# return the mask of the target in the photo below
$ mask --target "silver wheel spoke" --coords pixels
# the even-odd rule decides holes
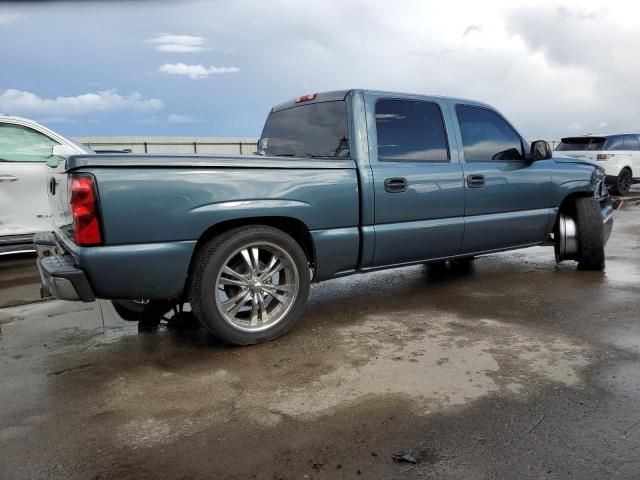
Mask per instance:
[[[271,278],[277,273],[284,268],[284,266],[280,260],[276,258],[276,261],[274,265],[259,277],[261,280],[265,280]]]
[[[248,289],[242,289],[239,293],[233,296],[222,302],[221,303],[222,307],[227,311],[231,310],[236,304],[240,300],[247,295],[248,291]]]
[[[266,272],[270,271],[275,265],[278,260],[277,256],[273,254],[269,263],[265,269],[260,272],[260,278],[263,279]]]
[[[252,326],[257,326],[258,324],[258,320],[260,308],[258,300],[258,296],[259,294],[258,292],[254,292],[251,298],[252,308],[251,307],[250,324]]]
[[[266,306],[264,303],[264,299],[262,293],[257,294],[258,298],[258,302],[260,310],[260,319],[261,323],[265,323],[268,321],[269,317],[266,310]]]
[[[230,278],[221,277],[219,281],[220,284],[227,285],[234,285],[244,287],[248,286],[247,285],[247,281],[243,279],[244,280],[238,280]]]
[[[253,267],[255,274],[259,274],[259,249],[254,247],[251,251],[252,255],[253,265]]]
[[[288,292],[292,291],[292,286],[288,284],[268,284],[270,285],[265,285],[262,287],[266,290],[280,291],[284,292]]]
[[[223,268],[222,272],[230,277],[243,281],[246,280],[246,277],[232,269],[231,269],[228,265]]]
[[[287,297],[282,295],[278,294],[276,290],[269,287],[264,287],[264,289],[269,295],[282,304],[283,304],[287,301]]]
[[[250,296],[251,296],[250,292],[247,292],[237,303],[232,309],[228,310],[228,314],[233,317],[237,314],[244,305],[250,300]]]
[[[248,249],[243,249],[240,253],[248,267],[250,272],[253,273],[254,269],[250,255]]]

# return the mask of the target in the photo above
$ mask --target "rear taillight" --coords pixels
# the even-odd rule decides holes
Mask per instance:
[[[609,159],[615,156],[614,154],[598,154],[597,156],[597,160],[600,161],[604,161]]]
[[[74,242],[78,245],[83,246],[102,245],[102,239],[97,199],[94,177],[88,174],[71,174],[69,180],[69,186],[70,194],[69,199],[73,222],[73,228]]]

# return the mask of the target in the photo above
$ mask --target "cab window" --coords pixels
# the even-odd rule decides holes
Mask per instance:
[[[449,153],[445,128],[441,111],[439,106],[433,102],[387,99],[383,99],[376,103],[375,112],[379,161],[442,162],[449,162]]]
[[[45,162],[51,155],[52,151],[52,147],[58,143],[47,136],[30,128],[13,124],[0,123],[0,162]]]
[[[486,108],[463,105],[456,105],[456,111],[462,135],[464,156],[466,162],[509,161],[522,161],[524,158],[521,138],[505,120],[496,113]]]

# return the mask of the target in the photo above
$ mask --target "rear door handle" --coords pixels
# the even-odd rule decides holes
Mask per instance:
[[[467,178],[467,185],[471,188],[481,188],[485,186],[485,177],[482,175],[469,175]]]
[[[392,193],[398,193],[406,191],[407,187],[407,179],[400,177],[389,178],[385,179],[384,183],[384,187],[387,192]]]
[[[0,181],[7,181],[11,182],[19,180],[18,179],[18,177],[10,175],[0,175]]]

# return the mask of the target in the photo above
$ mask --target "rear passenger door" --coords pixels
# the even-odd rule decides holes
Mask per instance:
[[[531,162],[525,159],[525,142],[507,121],[494,110],[481,106],[458,104],[453,107],[457,118],[464,159],[462,166],[465,179],[465,230],[461,253],[474,253],[527,245],[544,241],[547,234],[550,214],[551,172],[551,160]]]
[[[463,230],[464,193],[462,171],[456,155],[452,158],[449,142],[442,106],[438,102],[395,98],[381,97],[368,99],[367,116],[369,127],[370,159],[374,180],[375,202],[375,246],[373,266],[393,265],[437,258],[457,254],[460,248]]]

